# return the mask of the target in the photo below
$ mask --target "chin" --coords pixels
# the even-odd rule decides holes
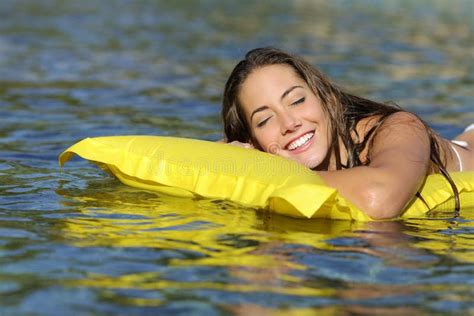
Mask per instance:
[[[321,159],[315,158],[308,158],[310,159],[306,159],[296,160],[301,164],[302,164],[306,167],[310,169],[313,169],[317,167],[322,163]]]

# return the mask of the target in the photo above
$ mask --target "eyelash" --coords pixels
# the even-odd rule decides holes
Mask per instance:
[[[257,127],[261,127],[265,125],[266,123],[270,118],[270,117],[267,118],[257,124]]]
[[[258,129],[259,127],[263,127],[271,117],[271,116],[267,118],[257,124]],[[299,99],[291,104],[292,105],[297,105],[303,103],[305,101],[305,97],[303,97]]]
[[[305,97],[303,97],[299,99],[293,103],[291,104],[294,105],[295,105],[303,103],[305,101]]]

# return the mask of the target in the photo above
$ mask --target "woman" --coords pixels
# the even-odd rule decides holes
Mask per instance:
[[[322,74],[303,59],[272,48],[259,48],[248,52],[244,60],[240,61],[231,73],[225,87],[222,112],[226,141],[236,145],[254,148],[292,159],[314,170],[331,186],[337,188],[339,192],[374,219],[392,218],[398,216],[417,192],[428,174],[441,173],[449,180],[457,198],[457,211],[460,207],[457,190],[449,175],[450,171],[474,170],[472,151],[474,144],[474,130],[468,131],[457,137],[457,144],[441,138],[415,115],[395,106],[380,103],[352,95],[335,86]]]

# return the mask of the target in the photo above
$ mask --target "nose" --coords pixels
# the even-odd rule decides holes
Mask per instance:
[[[282,113],[280,117],[280,124],[281,134],[284,135],[296,131],[301,125],[301,121],[296,117],[287,111],[283,113]]]

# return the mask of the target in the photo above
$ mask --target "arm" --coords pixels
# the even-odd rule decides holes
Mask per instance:
[[[424,126],[414,115],[404,112],[400,112],[389,116],[376,133],[373,144],[371,160],[370,165],[343,170],[317,172],[328,185],[337,188],[340,193],[371,217],[375,219],[383,219],[397,217],[403,210],[407,204],[414,196],[425,178],[429,164],[430,148],[429,138]]]
[[[225,136],[224,138],[217,141],[216,142],[220,143],[224,143],[239,147],[251,149],[254,149],[254,146],[250,143],[244,143],[237,141],[228,142],[227,138]]]

